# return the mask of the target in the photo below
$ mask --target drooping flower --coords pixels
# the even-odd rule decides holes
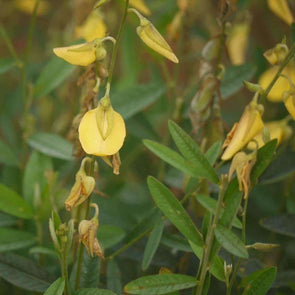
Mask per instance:
[[[140,25],[138,26],[136,30],[138,35],[145,44],[152,49],[168,59],[174,62],[175,63],[179,63],[178,59],[167,42],[149,20],[141,15],[137,10],[130,8],[129,11],[134,12],[138,17],[140,21]]]
[[[87,176],[85,170],[85,164],[91,160],[91,159],[87,157],[82,160],[81,166],[78,172],[76,173],[75,182],[74,186],[73,186],[69,195],[65,202],[65,204],[66,210],[70,211],[72,208],[77,206],[83,203],[89,196],[92,192],[95,186],[95,179],[91,176]]]
[[[246,146],[251,139],[263,129],[263,122],[261,116],[263,110],[263,106],[258,104],[253,100],[245,109],[239,122],[234,124],[233,128],[228,134],[226,139],[223,145],[224,148],[226,148],[221,158],[223,160],[229,160],[239,151],[245,146]]]

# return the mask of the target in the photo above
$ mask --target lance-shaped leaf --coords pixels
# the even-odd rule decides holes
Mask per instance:
[[[183,207],[171,191],[163,184],[153,177],[149,176],[147,181],[149,189],[154,200],[156,204],[159,208],[164,214],[176,227],[186,238],[198,246],[202,246],[203,244],[202,234],[198,231],[191,219]]]
[[[162,274],[158,275],[151,275],[142,277],[130,282],[124,287],[124,291],[128,294],[153,295],[157,295],[164,294],[175,291],[190,288],[196,286],[198,282],[195,277],[179,274]]]
[[[248,258],[248,253],[245,246],[241,240],[234,234],[228,229],[221,225],[218,225],[215,230],[215,236],[217,240],[225,250],[236,256],[243,258]]]
[[[56,280],[56,281],[51,284],[49,288],[48,288],[44,294],[45,295],[62,295],[64,290],[65,285],[65,281],[64,278],[61,277]]]
[[[193,163],[193,165],[198,169],[200,177],[204,177],[217,184],[219,180],[218,176],[212,167],[208,160],[202,152],[200,148],[194,140],[181,128],[173,121],[169,121],[168,126],[169,126],[169,130],[176,145],[179,150],[185,158],[189,161]]]

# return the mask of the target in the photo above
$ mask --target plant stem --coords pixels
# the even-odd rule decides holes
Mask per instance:
[[[62,254],[61,261],[61,263],[62,275],[65,281],[65,295],[69,295],[71,294],[69,286],[68,274],[67,257],[68,252],[64,250]],[[65,246],[64,249],[66,248]]]
[[[206,277],[209,267],[211,252],[214,240],[214,231],[217,226],[222,209],[223,205],[223,201],[226,189],[228,185],[228,180],[226,175],[222,175],[221,178],[221,182],[220,189],[215,215],[213,221],[209,227],[205,245],[204,246],[202,258],[202,263],[200,266],[201,268],[199,281],[200,281],[196,289],[195,295],[201,295],[202,293]]]
[[[288,64],[294,56],[295,52],[295,44],[294,44],[289,51],[289,52],[282,63],[281,64],[275,76],[270,83],[263,94],[260,97],[260,103],[263,103],[265,100],[267,96],[276,82],[279,77],[280,77],[281,73],[283,70]]]
[[[107,87],[109,87],[108,85],[110,85],[112,80],[115,63],[117,55],[118,47],[119,42],[125,25],[128,12],[129,0],[126,0],[125,8],[124,13],[119,29],[116,39],[116,44],[115,42],[114,48],[112,54],[110,66],[108,79],[107,81]]]

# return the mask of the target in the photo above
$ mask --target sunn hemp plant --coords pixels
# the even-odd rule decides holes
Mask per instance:
[[[294,185],[295,149],[293,131],[295,116],[295,42],[294,2],[285,0],[249,1],[230,0],[208,1],[186,0],[98,0],[53,1],[39,0],[23,0],[4,3],[3,11],[17,11],[30,20],[26,42],[9,37],[18,32],[0,24],[0,37],[13,59],[0,59],[0,74],[7,73],[3,81],[21,81],[16,93],[2,82],[4,96],[21,99],[5,110],[1,119],[0,165],[0,253],[0,294],[91,295],[133,294],[144,295],[173,294],[195,295],[220,294],[264,295],[269,294],[294,294],[295,189]],[[32,57],[45,51],[50,46],[50,61],[37,73],[41,64],[33,64]],[[36,42],[35,37],[46,40],[35,22],[48,25],[48,42]],[[21,116],[15,131],[9,115]],[[10,148],[12,141],[22,148]],[[38,128],[51,129],[38,133]],[[66,134],[67,140],[55,133]],[[54,17],[54,9],[61,13]]]

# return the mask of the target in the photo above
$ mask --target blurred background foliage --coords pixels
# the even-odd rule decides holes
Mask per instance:
[[[0,139],[0,212],[0,287],[0,294],[31,294],[44,291],[59,275],[59,267],[48,232],[48,220],[53,206],[65,221],[70,215],[64,210],[63,203],[71,188],[80,162],[71,154],[78,138],[72,128],[73,118],[78,114],[80,107],[81,89],[76,82],[79,76],[83,73],[81,68],[69,65],[53,56],[52,48],[77,43],[75,30],[89,14],[94,4],[92,0],[47,1],[37,15],[29,51],[26,46],[33,11],[23,11],[19,0],[3,0],[1,4],[0,17],[1,23],[21,59],[27,55],[26,69],[27,101],[23,101],[21,71],[2,38],[0,44]],[[185,192],[187,178],[180,171],[164,164],[143,146],[142,139],[151,139],[169,144],[167,125],[167,120],[175,115],[177,98],[182,97],[182,105],[176,118],[185,130],[192,131],[189,115],[189,106],[198,86],[198,71],[202,49],[207,41],[219,34],[217,1],[207,1],[195,0],[193,9],[188,12],[181,35],[170,37],[167,28],[178,10],[176,0],[151,0],[146,2],[151,11],[149,18],[170,43],[180,60],[179,66],[171,65],[142,44],[135,31],[138,21],[133,15],[129,16],[120,46],[111,93],[114,108],[126,119],[127,135],[121,154],[122,165],[119,177],[113,175],[111,169],[99,158],[99,171],[96,177],[99,182],[93,201],[98,203],[100,208],[100,226],[98,236],[108,256],[149,230],[148,220],[154,205],[147,188],[146,179],[148,175],[158,176],[180,198]],[[295,262],[295,202],[294,169],[295,165],[294,142],[293,137],[276,152],[276,159],[261,177],[259,185],[251,192],[249,204],[247,230],[247,243],[261,242],[278,243],[282,246],[269,253],[263,253],[251,250],[251,258],[244,263],[244,273],[248,274],[262,267],[274,265],[278,267],[278,276],[269,294],[294,294]],[[227,48],[223,53],[222,62],[225,67],[225,76],[221,83],[222,101],[222,116],[226,132],[238,120],[251,95],[243,86],[243,80],[256,81],[268,66],[262,54],[267,49],[272,47],[286,36],[290,41],[290,27],[272,13],[264,0],[239,0],[230,20],[233,24],[247,17],[249,26],[249,34],[245,61],[239,65],[232,65]],[[119,294],[126,283],[142,275],[158,273],[160,267],[167,267],[173,272],[195,275],[198,264],[189,247],[172,225],[166,222],[165,230],[155,255],[147,269],[142,269],[143,255],[147,240],[147,235],[107,263],[103,263],[98,276],[99,260],[88,261],[85,254],[84,263],[92,263],[93,272],[82,278],[82,286],[108,288]],[[114,0],[100,9],[110,35],[115,36],[124,6],[123,1]],[[265,107],[264,120],[272,120],[284,118],[288,113],[282,105],[268,102]],[[193,200],[187,206],[189,213],[199,226],[205,209]],[[3,198],[14,194],[27,202],[19,208],[23,215],[8,207]],[[224,285],[212,277],[215,285],[209,294],[224,294]],[[179,75],[175,85],[170,85],[166,74],[167,70],[172,75]],[[35,275],[32,284],[38,288],[30,287],[28,270]],[[289,0],[291,9],[295,10],[294,2]],[[23,261],[16,259],[17,255],[22,256]]]

